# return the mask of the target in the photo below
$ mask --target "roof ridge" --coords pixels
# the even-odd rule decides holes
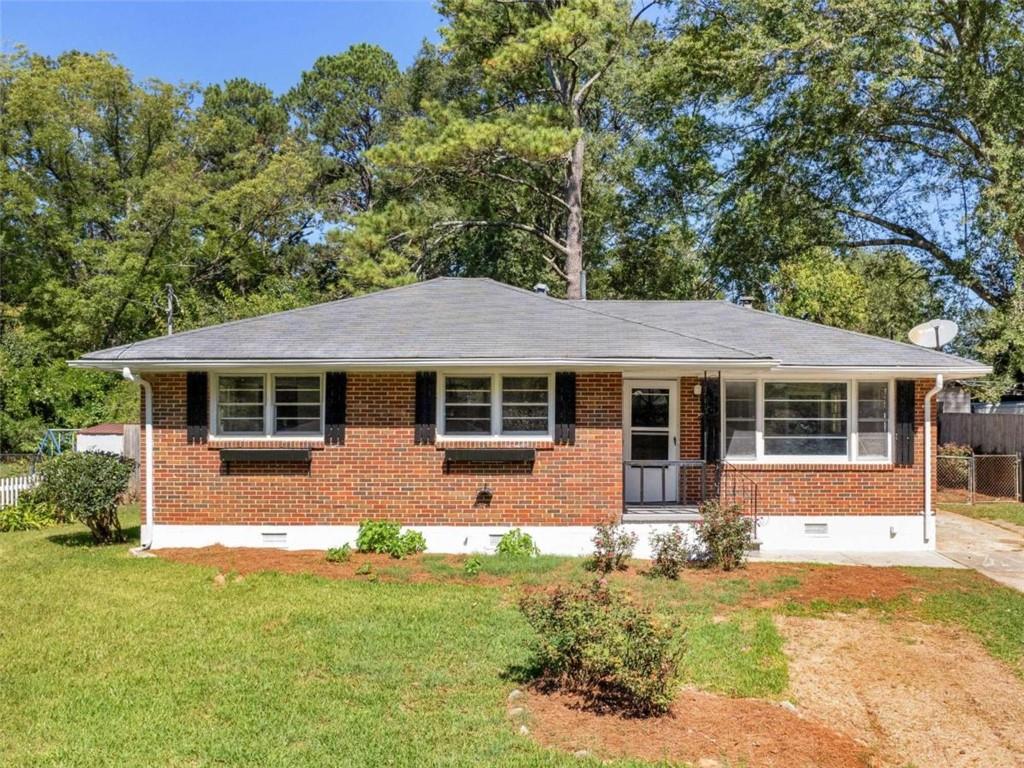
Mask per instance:
[[[558,299],[547,294],[529,290],[484,277],[479,279],[488,281],[498,286],[517,292],[525,293],[543,299],[547,299],[563,306],[646,328],[657,330],[684,338],[701,342],[710,346],[742,353],[756,359],[773,359],[768,356],[760,356],[751,351],[725,344],[715,342],[699,336],[684,333],[671,329],[614,314],[602,312],[582,306],[587,300],[576,300]]]
[[[421,280],[389,288],[317,303],[305,306],[242,318],[180,332],[172,335],[178,337],[185,336],[210,330],[234,326],[278,316],[303,312],[331,305],[355,301],[382,294],[395,292],[443,279],[452,279],[445,277],[438,277],[425,280]],[[110,349],[119,349],[120,351],[115,359],[121,359],[122,354],[139,345],[168,338],[164,335],[152,337],[116,346]]]
[[[734,309],[749,312],[755,312],[759,314],[795,323],[842,332],[879,342],[893,344],[910,349],[923,350],[931,354],[938,355],[960,361],[966,361],[983,365],[986,365],[972,358],[968,358],[902,341],[887,338],[849,329],[841,328],[800,318],[785,315],[749,307],[742,307],[722,299],[722,303]]]
[[[700,336],[680,332],[657,325],[619,316],[581,307],[573,302],[572,307],[606,317],[611,317],[623,321],[673,334],[683,338],[699,341],[709,345],[742,353],[756,359],[775,359],[770,356],[760,355],[750,350],[710,340]]]

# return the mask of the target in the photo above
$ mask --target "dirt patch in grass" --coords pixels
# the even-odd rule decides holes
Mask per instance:
[[[383,581],[418,583],[439,580],[424,565],[421,558],[398,559],[385,555],[353,553],[348,561],[341,563],[328,562],[322,550],[282,550],[267,548],[236,548],[216,545],[202,548],[172,548],[156,550],[157,557],[183,563],[216,568],[223,573],[248,574],[266,572],[315,575],[335,579],[366,579],[375,577]],[[465,558],[445,557],[443,563],[451,567],[453,574],[445,579],[457,578]],[[483,573],[475,577],[466,577],[466,582],[485,583],[493,580]],[[356,572],[369,567],[369,573]]]
[[[882,622],[863,615],[818,619],[789,617],[777,619],[786,639],[791,691],[800,712],[844,730],[847,735],[871,747],[887,765],[943,766],[947,768],[1016,768],[1024,764],[1024,684],[1008,667],[992,658],[973,636],[951,626],[902,621]]]
[[[600,758],[625,758],[698,764],[703,757],[717,760],[724,765],[743,765],[752,768],[861,768],[874,765],[866,748],[849,736],[839,733],[816,721],[802,718],[779,705],[755,699],[734,699],[687,689],[677,698],[670,714],[657,718],[637,719],[593,712],[571,695],[531,691],[525,699],[532,734],[541,744],[570,752],[584,750]]]

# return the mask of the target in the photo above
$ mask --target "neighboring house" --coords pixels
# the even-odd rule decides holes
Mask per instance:
[[[144,452],[149,492],[142,541],[155,547],[222,545],[322,548],[352,540],[361,519],[392,519],[421,530],[434,552],[484,551],[510,526],[530,531],[544,552],[579,554],[590,550],[594,524],[613,519],[637,527],[643,554],[648,531],[699,520],[698,503],[716,497],[758,516],[757,537],[764,549],[920,550],[934,548],[933,516],[926,514],[926,465],[934,457],[935,429],[924,424],[940,377],[968,378],[989,372],[982,364],[921,348],[766,313],[720,301],[565,301],[483,279],[438,279],[368,295],[206,328],[90,353],[72,365],[117,371],[142,380],[153,448]]]
[[[75,435],[75,450],[80,452],[84,451],[107,452],[123,456],[124,450],[124,439],[125,425],[118,423],[104,423],[78,430]]]

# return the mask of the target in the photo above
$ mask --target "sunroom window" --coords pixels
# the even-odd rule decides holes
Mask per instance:
[[[752,458],[756,456],[756,393],[757,385],[755,381],[726,381],[724,390],[725,434],[725,452],[727,458]]]
[[[857,452],[859,457],[871,459],[886,459],[889,454],[889,428],[888,417],[889,387],[887,382],[859,382],[857,386]]]
[[[764,455],[769,456],[846,456],[848,452],[847,384],[843,382],[764,382]]]
[[[252,435],[262,435],[264,431],[264,377],[260,375],[249,376],[220,376],[218,380],[217,401],[217,429],[219,434]]]

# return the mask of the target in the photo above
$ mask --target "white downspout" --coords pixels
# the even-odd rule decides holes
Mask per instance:
[[[943,388],[943,377],[940,373],[936,377],[935,386],[925,394],[924,407],[924,507],[923,540],[925,544],[929,543],[929,518],[932,514],[931,449],[931,410],[932,400]]]
[[[154,485],[153,468],[154,464],[153,453],[153,400],[151,384],[134,374],[129,367],[124,367],[122,371],[123,378],[137,383],[142,387],[144,394],[145,444],[146,457],[145,462],[145,536],[146,540],[140,541],[142,549],[149,550],[152,546],[153,541],[154,519],[153,505]]]

